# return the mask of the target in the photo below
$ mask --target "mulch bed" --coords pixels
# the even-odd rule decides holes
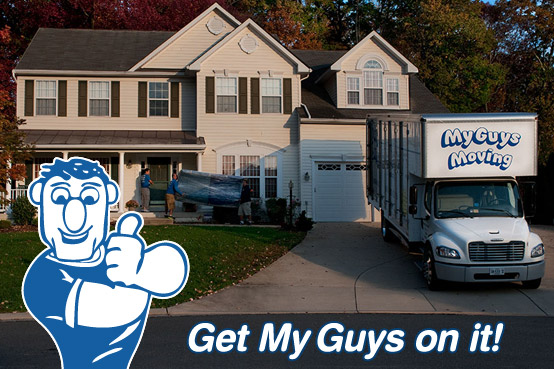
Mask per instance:
[[[39,231],[37,226],[29,225],[19,226],[21,225],[14,225],[12,226],[4,229],[0,229],[0,233],[22,232],[35,232]]]

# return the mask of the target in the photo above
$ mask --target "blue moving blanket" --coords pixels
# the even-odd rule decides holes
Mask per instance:
[[[178,185],[179,189],[184,196],[180,199],[184,202],[214,206],[229,207],[238,207],[240,203],[240,199],[242,186],[242,177],[200,172],[189,170],[181,170],[179,174]]]

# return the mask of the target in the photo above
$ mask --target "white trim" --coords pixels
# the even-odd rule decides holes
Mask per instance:
[[[171,116],[171,83],[168,81],[148,81],[147,94],[147,117],[150,118],[170,118]],[[167,99],[163,98],[152,98],[152,100],[157,101],[162,101],[167,100],[168,102],[167,115],[151,115],[150,112],[150,100],[151,102],[150,93],[150,85],[153,83],[166,83],[168,87],[168,97]]]
[[[235,147],[241,147],[245,145],[249,147],[255,146],[264,148],[270,150],[278,151],[282,153],[286,152],[286,149],[285,149],[273,144],[262,142],[256,141],[245,140],[231,143],[223,145],[213,149],[214,152],[221,152],[229,149]]]
[[[175,71],[171,72],[163,71],[138,71],[134,72],[126,71],[101,71],[79,70],[50,70],[28,69],[13,70],[16,76],[28,76],[55,77],[66,76],[89,77],[134,77],[138,76],[145,77],[188,77],[183,71]]]
[[[178,39],[190,29],[200,22],[206,17],[213,11],[217,9],[219,11],[225,16],[230,23],[234,23],[234,27],[238,27],[241,23],[217,3],[215,3],[207,9],[193,20],[158,47],[143,59],[133,66],[129,71],[134,72],[145,64],[151,60]]]
[[[334,71],[338,71],[342,70],[341,66],[343,61],[350,57],[352,55],[365,44],[369,40],[373,39],[380,44],[389,52],[400,61],[404,64],[404,69],[403,67],[405,73],[418,73],[418,68],[414,65],[375,31],[373,31],[368,35],[355,46],[351,49],[334,63],[331,65],[330,70]]]
[[[390,70],[389,69],[387,62],[380,56],[374,53],[367,53],[360,57],[357,63],[356,68],[358,70],[362,70],[369,69],[371,68],[365,68],[365,64],[369,61],[374,60],[381,64],[382,70],[386,72],[386,71]]]
[[[90,117],[111,117],[111,113],[112,109],[111,104],[111,100],[112,96],[111,95],[112,81],[95,81],[97,80],[92,81],[88,80],[87,83],[87,105],[88,109],[87,116]],[[105,99],[91,98],[91,84],[93,83],[108,83],[108,111],[107,115],[91,115],[91,100],[107,100]]]
[[[296,64],[298,73],[309,73],[311,70],[288,50],[258,25],[251,19],[248,19],[233,31],[226,36],[222,41],[218,43],[197,59],[193,63],[186,67],[186,69],[197,71],[201,70],[202,63],[215,53],[218,50],[225,45],[245,28],[250,27],[251,31],[259,37],[264,39],[266,43],[270,44],[273,47],[286,58]]]
[[[205,150],[206,145],[189,144],[183,145],[171,145],[145,144],[141,145],[137,144],[77,144],[73,145],[59,144],[46,144],[42,145],[35,145],[35,149],[50,150],[57,150],[55,151],[68,150],[73,151],[82,149],[105,150],[112,150],[117,153],[121,149],[130,149],[125,152],[137,152],[143,150],[176,151],[174,152],[200,152]]]
[[[225,75],[216,75],[214,84],[215,98],[215,114],[239,114],[239,106],[238,108],[239,102],[239,81],[238,76],[223,74]],[[235,101],[235,112],[220,112],[218,109],[218,96],[225,96],[229,97],[234,95],[228,95],[218,94],[217,81],[223,78],[228,79],[235,79],[235,95],[234,93]]]
[[[260,77],[260,89],[259,98],[260,110],[260,114],[264,115],[271,114],[278,115],[282,115],[284,110],[283,83],[283,77],[281,76],[274,76],[276,75],[270,76],[273,74],[272,73],[267,76]],[[262,90],[263,90],[262,86],[262,82],[265,78],[265,80],[270,79],[280,80],[280,85],[281,93],[280,95],[263,95]],[[280,97],[280,111],[278,112],[264,113],[263,110],[263,96],[268,97]]]

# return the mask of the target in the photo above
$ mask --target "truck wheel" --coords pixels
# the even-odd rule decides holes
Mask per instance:
[[[427,286],[429,290],[434,291],[441,290],[443,286],[442,281],[437,278],[435,267],[435,263],[433,254],[431,246],[427,245],[425,248],[423,255],[423,276],[425,280]]]
[[[522,284],[524,289],[535,289],[539,288],[540,285],[542,280],[540,277],[539,279],[524,281],[522,281]]]
[[[391,230],[391,228],[390,224],[385,218],[382,214],[381,216],[381,228],[382,236],[385,242],[391,242],[395,241],[395,237]]]

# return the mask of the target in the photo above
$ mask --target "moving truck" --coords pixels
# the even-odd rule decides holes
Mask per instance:
[[[533,184],[518,182],[521,177],[537,176],[537,118],[535,114],[513,113],[494,114],[443,114],[439,115],[367,117],[367,192],[369,203],[381,212],[381,225],[383,237],[388,241],[395,237],[411,248],[422,249],[423,259],[422,268],[425,280],[430,289],[439,289],[445,281],[468,282],[508,282],[521,281],[525,288],[539,288],[545,269],[544,246],[539,236],[530,231],[525,216],[530,216],[534,207]]]

